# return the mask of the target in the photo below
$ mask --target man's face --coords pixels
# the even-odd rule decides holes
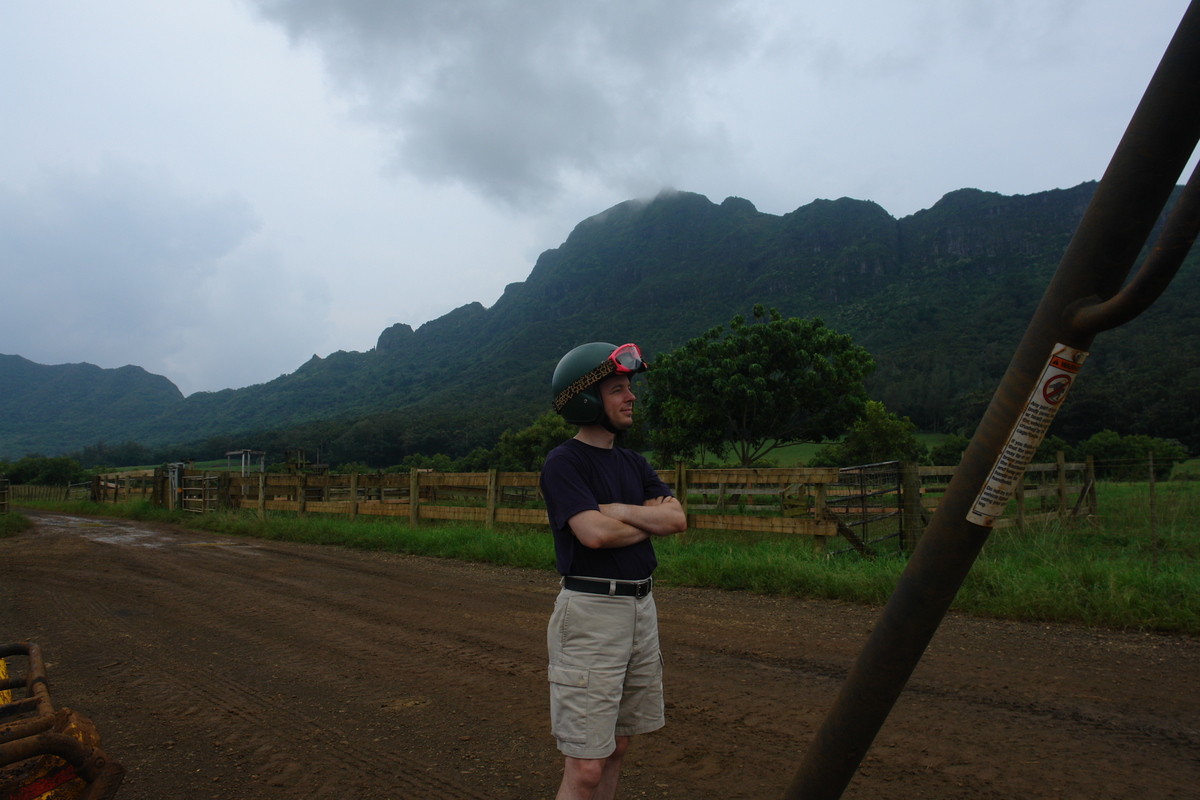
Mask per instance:
[[[599,392],[603,405],[604,411],[614,428],[618,430],[628,430],[632,425],[632,415],[633,405],[636,398],[631,389],[629,377],[620,375],[615,375],[607,378],[599,384]]]

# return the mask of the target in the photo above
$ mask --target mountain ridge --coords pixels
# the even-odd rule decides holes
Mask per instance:
[[[1089,181],[1072,188],[1009,196],[967,188],[948,193],[930,208],[896,220],[872,200],[815,200],[783,215],[764,214],[745,198],[730,197],[717,204],[700,194],[670,191],[648,201],[628,200],[581,221],[558,247],[541,252],[525,281],[509,284],[491,308],[470,302],[416,328],[400,322],[383,329],[373,350],[315,356],[292,372],[265,383],[181,397],[147,387],[134,416],[112,398],[123,424],[97,425],[91,438],[73,440],[75,448],[104,437],[160,445],[218,437],[280,441],[280,430],[294,429],[299,440],[320,429],[326,447],[350,457],[371,450],[370,459],[395,461],[418,446],[458,452],[523,422],[545,407],[548,377],[559,355],[582,340],[637,341],[648,355],[675,347],[761,302],[789,316],[817,316],[868,349],[880,365],[868,388],[892,410],[912,417],[923,429],[945,428],[972,406],[971,394],[998,380],[1097,184]],[[79,407],[60,407],[75,423],[48,441],[61,448],[88,428]],[[0,419],[0,457],[14,454],[14,442],[39,442]],[[1194,254],[1176,278],[1186,294],[1196,290]],[[0,360],[0,390],[6,385],[5,361]],[[26,424],[36,419],[25,405]],[[1182,384],[1192,380],[1190,362]]]

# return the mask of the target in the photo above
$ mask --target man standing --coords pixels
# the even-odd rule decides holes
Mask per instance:
[[[540,481],[555,542],[557,569],[563,577],[548,631],[552,731],[566,760],[557,800],[611,800],[615,795],[621,764],[630,736],[663,727],[662,666],[651,577],[657,563],[650,537],[684,532],[687,520],[680,504],[642,456],[615,444],[618,434],[631,427],[634,397],[629,379],[646,368],[635,344],[589,343],[571,350],[560,360],[553,377],[554,407],[568,422],[579,426],[579,433],[547,455]]]

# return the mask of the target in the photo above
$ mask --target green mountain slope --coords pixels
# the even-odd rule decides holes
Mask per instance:
[[[47,366],[38,364],[16,355],[0,355],[0,456],[14,457],[33,452],[56,454],[96,440],[125,438],[148,419],[156,418],[183,404],[184,398],[176,386],[165,377],[149,373],[137,365],[105,370],[87,363]]]
[[[561,246],[541,254],[526,281],[509,285],[491,309],[473,302],[414,330],[400,323],[382,332],[375,350],[318,357],[271,383],[178,399],[138,388],[140,400],[121,406],[121,423],[89,428],[77,402],[38,408],[32,377],[9,402],[24,415],[21,427],[0,419],[0,457],[17,446],[52,451],[107,438],[158,444],[216,438],[232,447],[322,446],[331,459],[394,463],[410,452],[464,453],[546,408],[550,373],[560,353],[585,340],[637,341],[648,354],[674,347],[760,302],[790,316],[818,316],[868,349],[880,366],[868,385],[874,397],[927,430],[972,425],[1002,373],[1096,186],[1090,184],[1012,198],[969,188],[950,193],[932,207],[897,221],[875,203],[850,199],[818,200],[782,216],[759,213],[747,199],[729,198],[718,205],[699,195],[672,191],[649,201],[627,201],[580,223]],[[1200,295],[1200,272],[1193,254],[1161,301],[1140,320],[1098,338],[1092,356],[1061,415],[1060,430],[1084,436],[1101,423],[1118,431],[1177,437],[1200,451],[1200,430],[1188,410],[1200,402],[1200,369],[1195,312]],[[65,427],[54,422],[55,438],[38,439],[54,414],[79,422]],[[0,359],[0,387],[6,386],[10,364]]]

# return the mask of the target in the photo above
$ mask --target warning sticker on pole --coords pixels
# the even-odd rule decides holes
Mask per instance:
[[[969,522],[990,528],[1004,510],[1043,439],[1054,416],[1088,353],[1060,344],[1056,344],[1049,359],[1005,445],[967,516]]]

